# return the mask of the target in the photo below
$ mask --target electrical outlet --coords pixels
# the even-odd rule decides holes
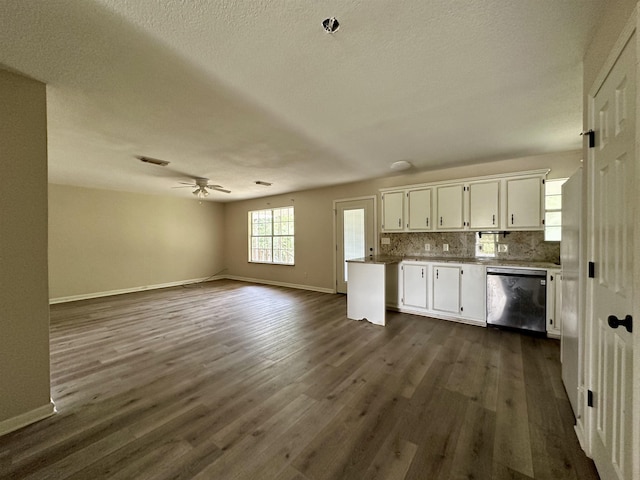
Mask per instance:
[[[390,238],[386,237],[382,237],[381,240],[381,244],[384,245],[389,245],[390,243]]]
[[[424,250],[426,251],[430,251],[431,249],[431,245],[429,243],[425,243],[427,244],[424,244]]]
[[[501,253],[507,253],[508,251],[508,245],[506,244],[498,244],[498,252]]]
[[[443,244],[443,251],[445,252],[449,251],[449,244]]]

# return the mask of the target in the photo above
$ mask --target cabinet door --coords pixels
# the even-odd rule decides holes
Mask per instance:
[[[431,213],[431,189],[418,189],[416,190],[411,190],[407,193],[408,207],[408,224],[407,226],[409,230],[429,230],[432,228]]]
[[[542,221],[543,217],[541,200],[543,183],[539,176],[530,178],[507,180],[507,229],[522,229],[526,228],[535,229],[542,229],[543,225]]]
[[[383,216],[382,229],[385,231],[403,231],[403,207],[404,191],[398,191],[396,192],[387,192],[382,195],[383,205]]]
[[[486,280],[485,267],[481,265],[463,265],[461,268],[461,294],[460,311],[462,316],[472,319],[482,321],[486,321],[486,310],[485,306],[486,296]]]
[[[427,267],[424,265],[403,264],[403,284],[404,288],[403,305],[408,306],[426,308],[427,304]]]
[[[434,265],[433,270],[433,309],[445,312],[459,314],[460,310],[460,267]]]
[[[499,181],[491,181],[489,182],[470,183],[469,188],[470,214],[469,215],[470,228],[475,229],[495,229],[500,227],[499,222]]]
[[[464,225],[463,214],[463,184],[456,185],[437,187],[437,205],[438,215],[436,228],[440,230],[450,230],[463,229]]]

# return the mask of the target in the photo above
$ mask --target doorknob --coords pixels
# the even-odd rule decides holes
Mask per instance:
[[[615,315],[609,315],[608,318],[608,324],[611,328],[616,329],[620,326],[624,326],[628,332],[632,333],[632,316],[627,314],[623,320],[618,319]]]

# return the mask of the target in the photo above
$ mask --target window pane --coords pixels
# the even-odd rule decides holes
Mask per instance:
[[[344,281],[348,281],[347,274],[347,260],[355,258],[361,258],[365,256],[365,211],[363,207],[362,209],[344,210],[343,230],[344,258]]]
[[[549,227],[545,227],[545,241],[560,241],[561,239],[561,227],[557,226],[553,226]]]
[[[546,212],[545,221],[545,226],[551,227],[552,226],[561,226],[562,222],[561,221],[561,212]]]
[[[496,246],[498,237],[497,234],[490,234],[484,233],[480,236],[479,232],[476,235],[476,256],[485,257],[496,257]]]
[[[545,183],[545,195],[561,195],[562,190],[562,186],[566,181],[566,179],[558,179],[556,180],[547,180]]]
[[[561,209],[562,205],[562,196],[560,195],[549,195],[545,197],[545,209],[548,210],[557,210]]]

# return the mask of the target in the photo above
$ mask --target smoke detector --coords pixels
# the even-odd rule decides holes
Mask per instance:
[[[340,25],[338,21],[335,17],[331,17],[326,19],[322,22],[323,27],[327,33],[334,34],[338,29]]]

